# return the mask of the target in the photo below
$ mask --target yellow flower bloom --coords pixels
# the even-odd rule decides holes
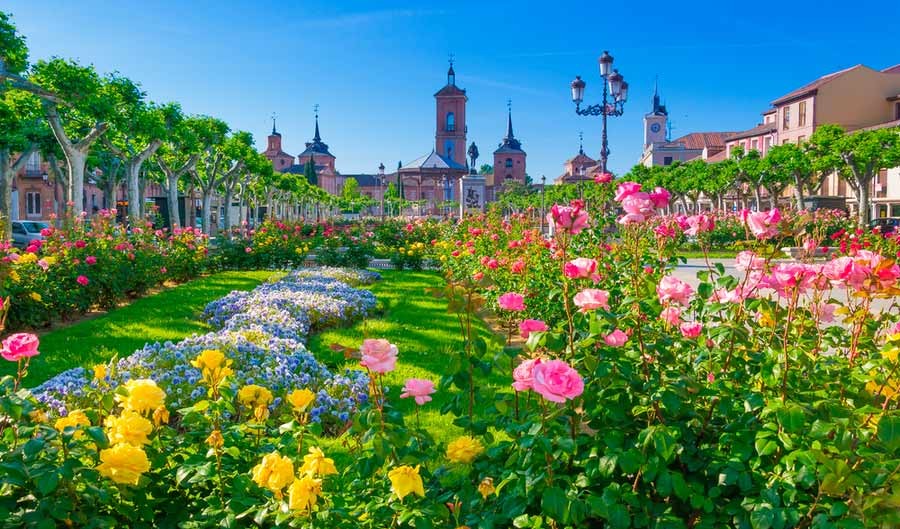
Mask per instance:
[[[480,483],[477,490],[482,496],[485,501],[488,496],[495,492],[495,488],[493,485],[493,479],[490,477],[485,477]]]
[[[48,421],[48,415],[42,410],[38,409],[29,413],[29,416],[33,422],[38,423],[44,423]]]
[[[29,295],[31,299],[35,301],[36,302],[41,302],[42,298],[39,293],[35,292],[31,292]]]
[[[109,478],[116,483],[137,485],[141,475],[150,469],[150,463],[143,449],[122,442],[106,449],[100,451],[100,463],[97,468],[101,475]]]
[[[209,349],[201,352],[195,359],[191,361],[191,365],[201,370],[204,381],[211,387],[216,387],[221,384],[224,379],[233,374],[233,370],[230,368],[232,361],[225,358],[225,355],[219,350]]]
[[[268,489],[274,493],[277,499],[282,497],[282,489],[292,482],[294,478],[294,466],[289,458],[280,456],[277,452],[273,452],[264,456],[260,464],[256,465],[252,471],[252,478],[254,482],[261,487]]]
[[[33,253],[23,253],[17,262],[19,264],[27,264],[36,263],[38,260],[37,255]]]
[[[254,416],[255,420],[259,423],[263,423],[268,419],[269,415],[269,411],[268,407],[264,404],[260,404],[254,408]]]
[[[152,432],[152,426],[151,422],[133,410],[123,410],[120,416],[110,416],[106,418],[105,425],[107,429],[107,434],[112,444],[122,443],[126,443],[138,446],[149,443],[148,435]]]
[[[211,448],[216,449],[221,448],[224,444],[224,439],[220,430],[216,429],[207,437],[206,442]]]
[[[44,260],[47,265],[52,265],[56,263],[57,259],[55,256],[48,256],[44,257]]]
[[[295,479],[288,490],[288,505],[291,510],[311,510],[315,506],[322,491],[320,479],[316,479],[309,475],[305,475],[297,479]]]
[[[404,465],[391,470],[388,474],[391,484],[391,488],[401,501],[406,496],[411,493],[415,493],[421,497],[425,496],[423,482],[419,474],[419,470],[420,466],[413,467]]]
[[[142,413],[150,412],[160,407],[164,406],[166,393],[158,387],[154,381],[149,379],[136,379],[128,381],[124,386],[128,393],[127,397],[117,396],[126,410],[132,410]]]
[[[462,436],[449,443],[447,448],[446,455],[451,462],[468,464],[484,451],[484,447],[478,440],[468,436]]]
[[[86,415],[80,410],[75,410],[70,412],[69,412],[67,416],[59,418],[55,423],[54,426],[58,431],[63,432],[68,427],[74,427],[77,431],[78,427],[86,427],[91,425],[90,421]],[[79,430],[73,434],[73,438],[77,439],[83,436],[83,432]]]
[[[273,394],[267,389],[258,385],[250,384],[241,388],[238,393],[238,401],[243,405],[249,408],[256,408],[259,406],[268,406],[273,400]]]
[[[324,451],[317,447],[310,447],[308,454],[303,457],[304,462],[299,471],[300,475],[321,476],[331,475],[338,473],[334,464],[333,459],[325,457]]]
[[[896,347],[893,347],[888,349],[881,352],[882,357],[886,358],[892,362],[892,363],[896,363],[898,359],[898,354],[900,354],[900,348]]]
[[[105,364],[96,364],[93,368],[93,375],[95,380],[102,381],[106,379],[107,373],[107,368]]]
[[[168,410],[164,406],[160,406],[153,412],[152,417],[154,425],[158,427],[162,424],[167,424],[169,421],[170,415]]]
[[[12,270],[8,273],[10,278],[13,282],[18,283],[20,282],[20,277],[18,273],[14,270]]]
[[[287,395],[287,399],[296,412],[305,412],[308,407],[313,403],[316,397],[315,393],[305,388],[303,389],[295,390]]]

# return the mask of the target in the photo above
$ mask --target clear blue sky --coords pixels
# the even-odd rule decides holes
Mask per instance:
[[[528,155],[528,172],[537,182],[544,173],[550,181],[562,172],[562,162],[577,151],[578,132],[584,130],[586,153],[599,156],[600,120],[575,116],[568,85],[577,73],[587,81],[588,103],[600,97],[596,58],[607,48],[632,88],[624,116],[610,120],[611,169],[623,173],[635,163],[641,152],[643,114],[648,111],[655,75],[674,124],[673,137],[690,132],[743,130],[754,126],[771,100],[828,72],[861,63],[880,69],[900,62],[896,31],[900,8],[891,2],[666,2],[496,2],[258,1],[191,1],[3,0],[0,9],[11,11],[21,32],[27,37],[33,60],[57,55],[94,63],[101,72],[117,70],[141,83],[153,101],[179,101],[188,112],[219,116],[234,128],[252,131],[261,149],[271,126],[269,115],[276,112],[286,151],[296,155],[313,134],[313,104],[319,103],[322,136],[337,158],[337,169],[343,173],[374,172],[381,161],[390,169],[432,150],[434,133],[434,93],[445,83],[448,53],[455,54],[458,84],[469,92],[468,129],[485,162],[505,132],[506,99],[512,99],[515,131]]]

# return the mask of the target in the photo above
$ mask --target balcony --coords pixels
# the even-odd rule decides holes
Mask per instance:
[[[23,173],[24,178],[43,178],[44,172],[39,168],[26,168]]]

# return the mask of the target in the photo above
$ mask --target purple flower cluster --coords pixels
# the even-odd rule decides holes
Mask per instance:
[[[222,328],[213,332],[193,336],[177,343],[152,343],[116,363],[104,382],[113,388],[135,378],[153,378],[167,393],[167,404],[170,409],[186,408],[206,394],[206,388],[201,385],[201,373],[189,363],[205,349],[219,349],[233,362],[234,375],[229,381],[235,390],[247,384],[255,384],[268,388],[276,397],[271,407],[273,414],[290,414],[288,404],[281,405],[285,395],[295,389],[308,388],[318,395],[310,414],[311,420],[322,424],[326,432],[338,432],[368,397],[368,378],[363,371],[353,370],[334,373],[318,362],[306,349],[303,342],[311,327],[345,322],[364,315],[376,305],[371,292],[357,290],[331,277],[319,277],[304,271],[298,275],[292,274],[280,281],[263,285],[251,292],[233,292],[208,306],[205,314],[206,320]],[[66,410],[87,406],[86,390],[98,384],[83,367],[61,373],[33,390],[35,397],[57,415],[66,415]]]

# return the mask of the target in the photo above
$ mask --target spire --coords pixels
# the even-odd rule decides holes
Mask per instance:
[[[584,155],[583,148],[583,132],[579,131],[579,154]]]
[[[507,100],[508,112],[508,124],[507,131],[505,139],[514,139],[513,129],[511,119],[511,100]]]
[[[276,124],[276,116],[274,112],[272,115],[272,135],[277,135]]]
[[[450,53],[449,58],[449,67],[447,76],[448,78],[447,84],[455,86],[455,72],[453,67],[454,61],[454,55]]]
[[[652,98],[652,113],[656,115],[667,115],[667,111],[665,105],[661,104],[658,89],[658,76],[656,76],[654,84],[654,94]]]
[[[511,116],[511,100],[507,100],[508,113],[507,130],[506,134],[495,153],[499,152],[522,151],[521,142],[514,137]]]
[[[313,141],[316,143],[320,143],[321,141],[319,130],[318,119],[318,109],[319,105],[315,103],[314,107],[315,117],[315,132]]]

